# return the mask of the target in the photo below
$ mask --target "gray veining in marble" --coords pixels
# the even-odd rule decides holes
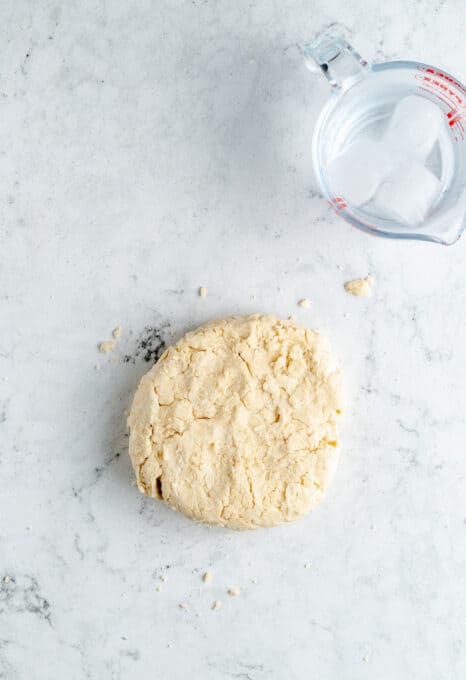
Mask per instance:
[[[1,680],[66,678],[248,680],[454,680],[466,677],[466,379],[466,276],[464,239],[452,247],[378,240],[357,232],[334,216],[316,190],[310,159],[311,130],[329,89],[326,82],[307,73],[296,45],[335,22],[367,59],[413,58],[436,64],[466,80],[466,15],[462,0],[367,2],[335,0],[189,1],[5,0],[0,8],[0,676]],[[217,316],[255,311],[291,315],[329,335],[344,369],[347,403],[340,468],[325,503],[303,521],[268,531],[237,533],[197,526],[136,491],[128,459],[125,414],[138,381],[162,347],[196,324]],[[371,272],[377,281],[372,299],[354,299],[343,291],[344,280]],[[123,328],[114,363],[96,349],[119,323]],[[206,568],[216,572],[212,584],[204,584],[200,576]],[[313,300],[309,311],[296,306],[303,295]],[[199,284],[210,289],[205,301],[196,295]],[[243,589],[237,598],[226,595],[230,585]],[[216,598],[224,603],[219,611],[210,609]]]

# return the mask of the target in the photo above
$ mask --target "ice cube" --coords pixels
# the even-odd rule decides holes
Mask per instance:
[[[388,217],[408,226],[413,227],[420,225],[425,219],[433,203],[440,192],[440,181],[424,165],[411,156],[406,156],[397,166],[388,173],[376,191],[374,198],[374,208],[381,217]]]
[[[420,160],[425,161],[435,145],[444,123],[442,111],[438,106],[426,98],[418,95],[411,95],[402,99],[396,107],[389,122],[388,127],[383,137],[383,142],[393,148],[417,156]]]
[[[351,205],[356,207],[362,205],[370,200],[375,192],[386,171],[388,159],[388,149],[379,143],[368,138],[362,138],[352,143],[331,161],[328,171],[331,183],[332,189],[336,196],[341,196]]]

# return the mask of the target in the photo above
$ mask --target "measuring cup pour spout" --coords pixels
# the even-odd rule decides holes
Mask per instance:
[[[311,71],[315,71],[318,66],[333,88],[338,89],[350,86],[355,79],[365,75],[368,64],[343,37],[330,31],[321,34],[311,43],[302,47],[306,64]]]

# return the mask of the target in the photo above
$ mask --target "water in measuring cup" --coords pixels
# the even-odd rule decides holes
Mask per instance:
[[[335,154],[329,166],[329,178],[336,195],[342,196],[349,204],[379,218],[393,219],[409,227],[415,227],[422,223],[433,206],[447,189],[453,175],[453,156],[452,143],[441,111],[435,104],[423,97],[412,95],[399,100],[387,110],[379,110],[377,116],[360,114],[349,128],[350,133]]]

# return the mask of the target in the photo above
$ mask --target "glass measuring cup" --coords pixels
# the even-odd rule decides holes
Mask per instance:
[[[466,87],[457,79],[440,69],[418,62],[402,61],[368,64],[340,35],[326,31],[303,49],[307,65],[313,71],[320,70],[331,84],[331,94],[319,117],[314,131],[312,149],[314,170],[321,190],[333,209],[352,225],[372,234],[398,239],[416,239],[450,245],[459,238],[466,225]],[[329,167],[332,160],[361,133],[367,130],[373,135],[381,135],[398,103],[405,97],[413,94],[426,98],[439,107],[444,115],[445,125],[429,158],[429,166],[440,182],[441,190],[423,222],[415,227],[409,227],[392,219],[377,214],[366,206],[353,206],[333,187]]]

